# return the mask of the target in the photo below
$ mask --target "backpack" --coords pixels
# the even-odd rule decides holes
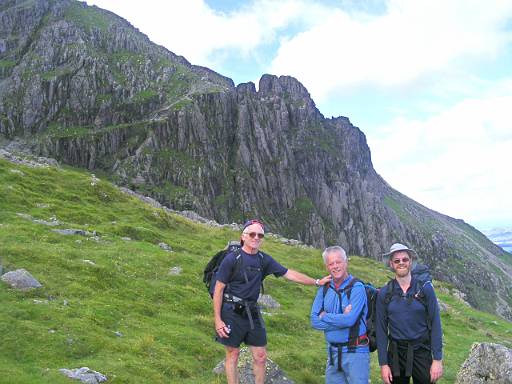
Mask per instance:
[[[368,310],[367,311],[366,319],[364,319],[367,330],[368,344],[370,352],[374,352],[377,348],[376,331],[376,306],[378,290],[370,283],[366,283],[357,278],[353,277],[346,287],[344,287],[341,291],[335,291],[340,297],[340,303],[341,301],[341,293],[344,292],[350,301],[351,292],[353,287],[356,282],[361,282],[365,289]],[[349,330],[349,342],[348,347],[354,349],[357,345],[357,341],[359,336],[359,332],[361,316],[364,316],[362,311],[360,315],[354,324]],[[323,297],[324,299],[327,292],[330,287],[330,283],[323,285]],[[324,310],[323,303],[322,304],[322,311]]]
[[[203,272],[203,281],[212,299],[217,279],[217,273],[221,263],[228,254],[235,253],[235,263],[229,278],[230,282],[234,277],[242,268],[241,245],[238,241],[229,241],[226,248],[218,252],[210,259]],[[258,252],[260,263],[260,270],[263,271],[263,263],[264,255],[262,252]],[[262,273],[261,292],[263,294],[263,275]],[[246,281],[248,276],[244,275],[246,279]]]

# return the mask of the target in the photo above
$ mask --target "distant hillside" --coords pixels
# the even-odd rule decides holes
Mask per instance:
[[[214,342],[211,301],[202,283],[202,269],[212,254],[239,235],[228,228],[212,228],[153,207],[125,194],[105,180],[86,172],[50,166],[34,167],[13,164],[0,159],[0,258],[5,272],[24,267],[44,285],[36,291],[18,292],[0,282],[0,331],[3,337],[0,352],[1,382],[21,384],[71,384],[57,369],[87,366],[106,375],[111,383],[224,383],[211,370],[223,357],[223,348]],[[319,384],[324,382],[323,375],[325,361],[323,336],[309,326],[309,313],[315,289],[270,277],[265,281],[266,291],[281,304],[281,309],[265,318],[269,333],[269,354],[292,379],[299,383]],[[441,383],[453,383],[458,368],[467,355],[473,341],[497,342],[512,347],[512,336],[509,323],[492,315],[473,310],[451,294],[459,294],[448,284],[436,283],[439,298],[448,309],[441,314],[444,328],[446,376]],[[315,276],[321,276],[324,272],[319,249],[286,246],[271,238],[265,240],[264,249],[285,265]],[[383,285],[390,274],[382,264],[366,258],[350,256],[350,269],[354,274],[377,285]],[[66,235],[55,232],[57,228],[83,230],[83,235]],[[372,354],[372,381],[377,381],[376,354]],[[176,266],[183,271],[177,277],[168,272]],[[172,253],[158,246],[161,241],[171,246]]]
[[[394,241],[404,242],[415,248],[437,278],[453,283],[473,306],[512,319],[512,261],[510,256],[469,225],[424,207],[391,188],[374,170],[364,134],[345,117],[326,119],[316,107],[306,88],[293,77],[263,75],[257,91],[253,83],[234,85],[233,81],[206,68],[191,65],[187,60],[153,43],[125,20],[109,12],[72,0],[6,0],[0,4],[0,135],[9,138],[22,137],[31,142],[34,151],[65,163],[102,173],[117,183],[149,195],[177,210],[191,210],[222,223],[239,222],[250,216],[261,217],[275,232],[318,246],[341,244],[351,253],[379,259]]]
[[[489,239],[502,248],[512,254],[512,228],[493,228],[493,229],[482,231]]]

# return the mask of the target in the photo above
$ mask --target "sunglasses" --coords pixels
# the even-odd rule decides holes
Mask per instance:
[[[252,232],[248,233],[244,232],[244,234],[248,235],[249,237],[254,239],[254,238],[258,237],[256,238],[261,239],[265,237],[264,233],[260,233]]]
[[[397,265],[401,263],[408,263],[410,260],[410,258],[406,258],[408,257],[404,258],[393,259],[392,262]]]

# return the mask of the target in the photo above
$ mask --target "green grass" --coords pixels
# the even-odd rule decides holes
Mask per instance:
[[[147,89],[138,93],[133,97],[133,101],[136,102],[144,102],[148,101],[152,99],[158,98],[158,93],[155,91],[151,89]]]
[[[133,137],[133,136],[138,137],[138,134],[144,133],[146,128],[151,126],[151,122],[144,121],[107,126],[100,129],[94,130],[92,126],[84,126],[68,127],[62,126],[57,123],[53,123],[48,126],[47,130],[37,136],[40,138],[48,137],[57,138],[83,138],[92,141],[101,136],[117,130],[125,130],[128,136]]]
[[[61,67],[53,70],[41,73],[41,78],[46,81],[55,80],[59,77],[61,77],[72,73],[73,69],[70,67]]]
[[[0,256],[5,270],[25,268],[43,284],[43,288],[27,292],[18,292],[0,283],[0,333],[3,337],[0,352],[0,368],[3,383],[71,383],[57,369],[87,366],[108,376],[110,383],[225,383],[225,378],[212,374],[212,369],[223,357],[223,348],[213,341],[211,301],[202,283],[202,269],[212,255],[239,234],[227,229],[210,228],[148,206],[122,193],[106,181],[95,182],[89,173],[68,168],[29,168],[0,160]],[[266,318],[269,337],[269,356],[297,383],[322,383],[325,358],[323,334],[310,328],[308,316],[315,289],[268,277],[264,289],[283,305],[278,313]],[[445,377],[442,382],[451,384],[473,341],[490,341],[512,346],[511,324],[490,315],[469,308],[447,293],[450,287],[442,283],[443,290],[438,290],[440,299],[451,308],[442,314],[445,340]],[[316,277],[324,274],[319,250],[289,247],[267,239],[263,249],[285,265]],[[349,269],[356,275],[377,285],[384,284],[390,274],[383,266],[372,260],[352,256]],[[18,215],[27,214],[35,218],[49,220],[52,216],[63,223],[59,228],[75,228],[98,233],[100,241],[82,236],[63,236],[51,231],[54,227],[37,224]],[[378,382],[376,354],[372,354],[372,382]],[[184,269],[180,276],[170,276],[167,271],[176,265]],[[173,248],[172,254],[159,248],[158,242],[165,242]]]
[[[13,60],[6,59],[2,59],[1,61],[0,59],[0,69],[10,68],[15,66],[16,64],[17,63]]]
[[[81,27],[86,29],[91,30],[95,28],[99,29],[103,31],[107,31],[112,23],[112,18],[99,9],[94,7],[85,7],[81,4],[77,3],[72,3],[66,8],[64,16],[68,20],[73,22],[77,25]]]

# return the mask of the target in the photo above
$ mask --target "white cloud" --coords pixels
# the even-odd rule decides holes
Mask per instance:
[[[315,19],[320,8],[314,5],[306,6],[304,2],[293,0],[280,1],[264,0],[242,3],[242,7],[227,13],[215,11],[202,0],[155,0],[146,2],[147,6],[141,6],[140,0],[125,0],[121,1],[105,0],[87,0],[89,5],[95,5],[110,10],[127,19],[155,42],[166,47],[175,53],[183,56],[192,63],[207,66],[212,65],[224,57],[222,50],[234,50],[237,55],[258,55],[258,46],[271,43],[277,38],[277,31],[288,26],[297,20]]]
[[[493,223],[508,223],[512,214],[512,202],[510,198],[512,183],[510,172],[512,145],[512,131],[510,121],[510,107],[512,103],[512,79],[498,85],[480,98],[466,99],[443,111],[424,120],[408,120],[404,118],[398,118],[386,125],[380,127],[368,139],[372,151],[373,163],[379,173],[396,189],[427,206],[454,217],[462,218],[476,225],[485,226]]]
[[[387,13],[375,16],[347,13],[339,9],[331,11],[329,16],[311,28],[283,42],[271,66],[271,73],[293,75],[302,80],[317,101],[321,101],[337,89],[367,84],[383,87],[407,85],[422,76],[445,69],[452,63],[462,58],[466,60],[479,56],[493,57],[511,40],[509,35],[500,30],[511,15],[512,1],[498,1],[491,4],[485,2],[460,0],[454,1],[393,0],[388,2]]]

